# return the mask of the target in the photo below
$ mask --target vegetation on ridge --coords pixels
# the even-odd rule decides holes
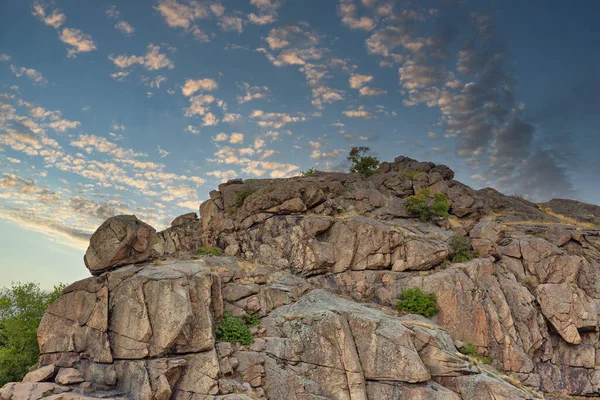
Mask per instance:
[[[213,247],[200,247],[197,254],[201,255],[220,256],[222,256],[223,252],[223,250],[219,248]]]
[[[352,147],[347,158],[351,163],[352,165],[350,169],[350,173],[359,173],[365,176],[369,176],[376,172],[379,167],[379,160],[375,157],[365,155],[370,151],[370,147],[359,146],[361,147]]]
[[[29,368],[37,363],[39,355],[39,350],[37,338],[37,329],[48,306],[59,297],[66,285],[60,284],[54,287],[52,292],[44,292],[37,283],[13,283],[11,287],[1,289],[0,294],[0,388],[8,382],[19,381],[27,374]]]

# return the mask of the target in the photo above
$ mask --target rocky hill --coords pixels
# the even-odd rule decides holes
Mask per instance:
[[[234,180],[220,185],[200,207],[200,219],[193,213],[176,218],[169,229],[160,232],[132,216],[111,217],[94,234],[84,260],[93,277],[71,284],[45,314],[38,332],[41,355],[39,365],[22,382],[9,384],[0,391],[1,400],[113,398],[150,399],[257,399],[416,400],[600,398],[599,312],[600,308],[600,230],[593,221],[560,214],[565,201],[539,205],[489,189],[476,191],[456,181],[449,167],[399,157],[392,163],[381,163],[379,172],[369,177],[353,174],[318,172],[307,177],[265,180]],[[451,216],[424,223],[407,211],[407,198],[425,189],[448,196]],[[436,294],[438,313],[430,318],[396,311],[397,296],[411,287]],[[223,323],[246,321],[252,336],[234,343],[223,340]],[[478,257],[468,262],[452,262],[456,237],[468,237]],[[588,205],[569,203],[570,209],[596,210]]]

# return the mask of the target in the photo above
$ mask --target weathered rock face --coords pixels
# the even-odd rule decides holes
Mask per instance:
[[[537,391],[556,396],[583,396],[600,399],[600,363],[598,317],[600,309],[600,230],[588,225],[567,225],[562,217],[545,213],[533,203],[488,189],[476,191],[454,180],[450,168],[400,157],[393,163],[382,163],[379,173],[367,178],[355,174],[317,173],[308,177],[271,180],[234,180],[220,185],[200,207],[200,221],[194,213],[175,218],[170,228],[158,233],[134,217],[116,217],[103,224],[93,236],[85,262],[95,276],[71,285],[48,311],[39,329],[42,369],[31,373],[29,382],[6,386],[0,393],[0,400],[28,398],[18,393],[73,393],[74,388],[91,396],[90,388],[112,398],[122,395],[135,399],[437,399],[537,399]],[[450,218],[424,223],[410,216],[405,207],[406,198],[424,188],[447,195],[451,203]],[[255,315],[262,321],[252,330],[256,341],[248,346],[216,341],[215,328],[225,310],[234,316]],[[414,286],[437,295],[438,314],[430,320],[394,311],[399,293]],[[468,236],[479,257],[467,263],[451,263],[453,235]],[[493,366],[485,366],[456,350],[466,344],[472,344],[480,357],[487,357]],[[219,246],[229,257],[197,257],[199,246]]]
[[[443,379],[461,377],[460,381],[447,381],[468,393],[476,389],[513,399],[534,399],[534,395],[509,384],[491,369],[486,372],[458,352],[449,333],[421,317],[411,316],[400,318],[393,311],[369,307],[314,288],[303,279],[273,267],[259,266],[223,257],[211,257],[185,262],[173,261],[142,266],[132,265],[75,283],[66,289],[62,297],[50,307],[40,326],[41,368],[31,374],[37,380],[56,381],[37,383],[36,390],[49,394],[64,392],[81,399],[85,388],[95,388],[86,395],[115,396],[119,393],[133,399],[318,399],[393,399],[396,393],[413,398],[468,399],[444,385]],[[260,324],[253,328],[254,342],[247,346],[215,341],[214,324],[225,310],[234,315],[252,314],[260,317]],[[0,393],[0,399],[22,399],[20,392],[33,388],[29,382],[5,387]]]

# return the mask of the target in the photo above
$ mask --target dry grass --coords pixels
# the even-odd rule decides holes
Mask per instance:
[[[400,323],[407,326],[407,327],[416,326],[421,327],[432,330],[437,330],[438,328],[432,325],[425,322],[419,321],[404,320]]]
[[[555,212],[548,208],[541,207],[542,211],[547,214],[558,219],[564,223],[581,227],[594,229],[598,229],[600,227],[597,225],[592,223],[579,221],[575,219]]]

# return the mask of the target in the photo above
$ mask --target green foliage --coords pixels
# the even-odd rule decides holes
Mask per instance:
[[[438,311],[436,301],[437,299],[435,293],[426,293],[418,288],[410,288],[400,293],[398,297],[399,301],[397,303],[396,308],[401,311],[422,315],[429,318],[435,315]]]
[[[37,339],[37,330],[40,322],[48,306],[58,298],[66,285],[62,284],[55,286],[53,291],[48,293],[40,289],[39,284],[35,283],[13,283],[10,288],[3,288],[0,292],[0,387],[11,381],[20,381],[28,371],[31,366],[37,363],[39,355],[39,351]]]
[[[412,171],[404,170],[403,172],[403,176],[411,180],[413,180],[416,175],[422,172],[425,172],[421,169],[419,169]]]
[[[249,328],[260,323],[260,319],[253,315],[245,315],[242,317],[234,317],[227,311],[225,311],[222,320],[215,329],[216,336],[219,341],[235,343],[239,343],[245,345],[250,345],[254,339],[252,334]]]
[[[260,319],[257,315],[251,314],[246,314],[242,316],[242,318],[245,324],[249,327],[258,326],[256,325],[260,324]]]
[[[301,171],[301,175],[302,177],[306,177],[311,175],[317,172],[317,170],[313,168],[310,168],[306,171]]]
[[[359,173],[365,176],[369,176],[373,174],[379,167],[379,160],[375,157],[365,155],[370,151],[369,147],[360,146],[362,147],[352,147],[347,158],[352,164],[350,171],[352,173]]]
[[[467,262],[477,257],[472,248],[470,239],[467,238],[458,234],[456,234],[451,240],[449,244],[453,251],[452,262],[455,263],[460,263]]]
[[[450,206],[448,198],[442,193],[438,193],[432,194],[429,188],[425,188],[415,195],[408,197],[406,201],[406,206],[408,212],[419,217],[421,221],[429,221],[437,217],[447,217]]]
[[[247,189],[238,193],[236,200],[236,206],[239,208],[243,205],[247,197],[249,197],[255,191],[248,189]]]
[[[480,362],[480,363],[488,365],[491,364],[492,359],[490,357],[486,357],[478,354],[476,345],[470,342],[468,342],[459,349],[459,351],[463,354],[473,358]]]
[[[201,255],[220,256],[224,253],[223,252],[222,249],[214,247],[200,247],[197,254]]]

